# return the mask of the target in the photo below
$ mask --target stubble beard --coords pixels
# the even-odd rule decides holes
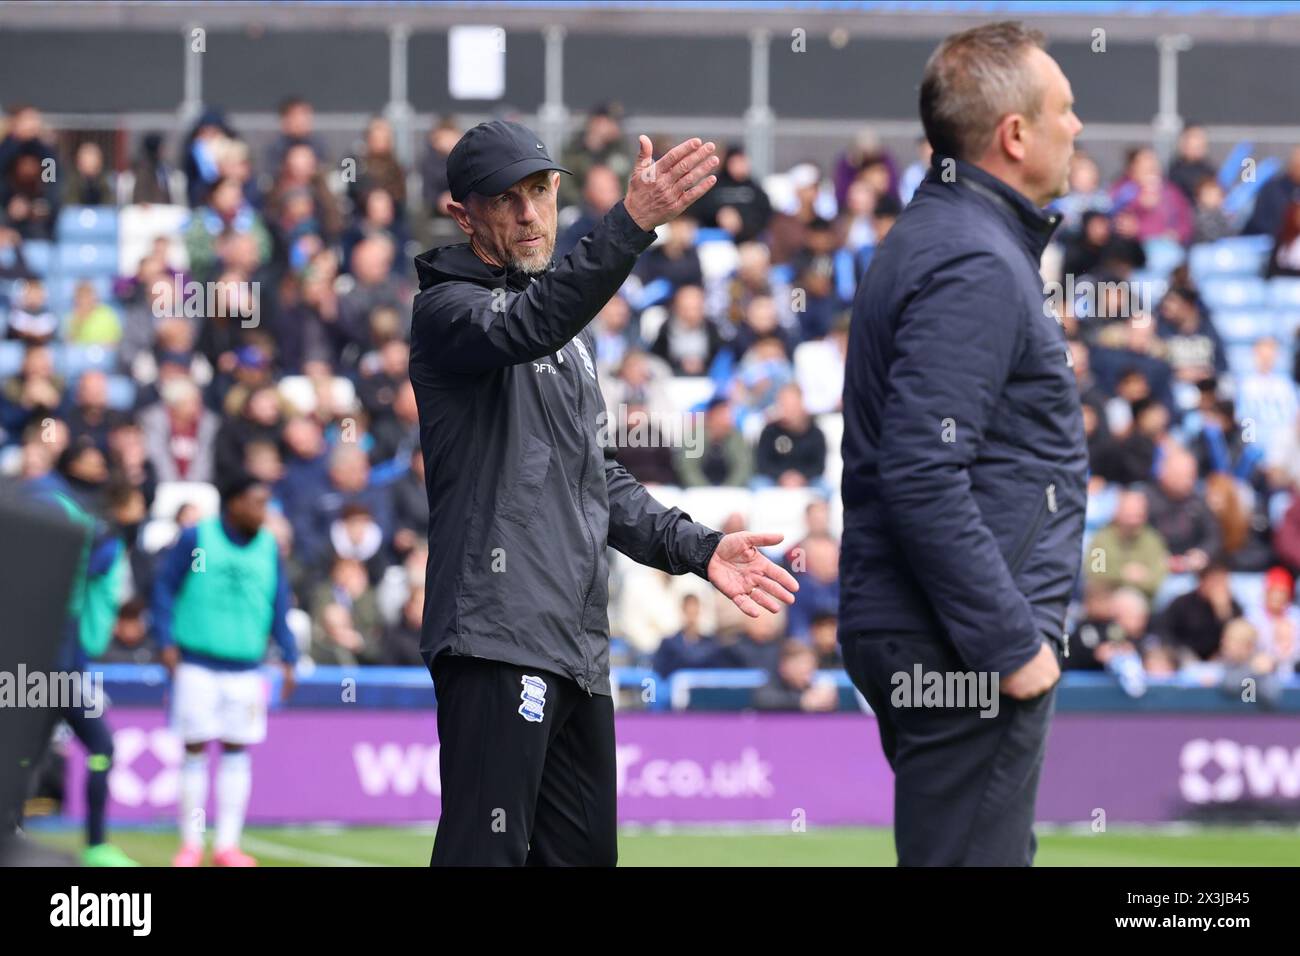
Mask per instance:
[[[545,273],[549,268],[554,252],[556,239],[549,236],[543,246],[529,253],[511,258],[510,263],[512,268],[527,275],[539,275]]]

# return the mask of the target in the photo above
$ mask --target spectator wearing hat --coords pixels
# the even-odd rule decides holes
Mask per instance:
[[[1247,609],[1247,618],[1257,631],[1259,650],[1268,654],[1277,662],[1280,676],[1291,676],[1300,660],[1300,609],[1294,604],[1294,578],[1284,567],[1273,567],[1266,574],[1261,604]]]

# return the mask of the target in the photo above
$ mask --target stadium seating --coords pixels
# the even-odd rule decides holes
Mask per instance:
[[[1261,276],[1273,243],[1269,236],[1241,236],[1222,239],[1212,243],[1197,244],[1191,248],[1188,261],[1193,280],[1199,282],[1211,276],[1236,275]]]
[[[1183,263],[1186,257],[1186,252],[1182,245],[1175,240],[1167,238],[1151,238],[1144,243],[1144,249],[1147,259],[1146,270],[1157,277],[1163,278]]]
[[[1216,312],[1222,310],[1260,308],[1267,304],[1268,292],[1266,281],[1257,277],[1215,275],[1204,280],[1200,287],[1201,296],[1209,308]]]

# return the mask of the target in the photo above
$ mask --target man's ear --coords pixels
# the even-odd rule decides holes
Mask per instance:
[[[459,227],[466,235],[471,236],[474,234],[474,229],[467,209],[465,205],[450,199],[447,205],[448,211]]]
[[[997,136],[1002,149],[1009,159],[1019,163],[1024,161],[1026,154],[1025,134],[1027,125],[1023,116],[1018,113],[1012,113],[1002,118],[997,129]]]

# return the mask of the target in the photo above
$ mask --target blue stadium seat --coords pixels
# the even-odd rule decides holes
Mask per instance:
[[[116,243],[118,226],[117,209],[111,206],[68,206],[61,210],[57,226],[57,233],[60,243]]]
[[[54,245],[46,240],[25,240],[22,246],[22,252],[25,263],[36,274],[43,277],[49,274],[54,258]]]
[[[0,340],[0,380],[9,379],[16,375],[20,370],[25,349],[21,342]]]
[[[81,277],[90,276],[114,276],[117,271],[118,252],[116,244],[90,243],[74,243],[59,245],[57,267],[60,275]]]
[[[119,411],[129,411],[134,404],[136,391],[135,382],[127,375],[113,374],[107,377],[107,400],[110,408]]]
[[[1267,304],[1268,292],[1267,284],[1262,278],[1249,276],[1229,277],[1220,277],[1209,278],[1201,284],[1200,291],[1207,306],[1213,311],[1224,309],[1243,309],[1262,308]]]
[[[1276,327],[1275,316],[1273,312],[1266,310],[1225,310],[1214,314],[1213,323],[1227,345],[1248,344],[1265,335],[1284,336],[1285,331]]]
[[[1138,304],[1143,308],[1154,313],[1156,307],[1164,296],[1168,288],[1169,283],[1166,277],[1149,270],[1133,272],[1129,280],[1131,286],[1139,297]]]
[[[1291,309],[1285,309],[1273,312],[1272,322],[1274,333],[1282,340],[1287,342],[1292,341],[1300,328],[1300,307]]]
[[[1175,240],[1167,238],[1158,237],[1147,240],[1144,244],[1146,256],[1146,271],[1160,277],[1165,277],[1176,268],[1182,264],[1186,256],[1186,252],[1181,244]]]
[[[1272,238],[1265,236],[1242,236],[1223,239],[1216,242],[1199,244],[1191,248],[1189,259],[1190,269],[1193,279],[1199,282],[1213,275],[1260,275],[1272,246]]]
[[[1108,484],[1097,493],[1088,495],[1085,514],[1086,532],[1085,537],[1089,537],[1111,521],[1118,504],[1120,490],[1116,485]]]
[[[113,278],[107,275],[89,276],[77,276],[61,275],[50,278],[47,283],[47,304],[51,311],[62,317],[72,309],[74,303],[76,287],[83,281],[89,281],[95,289],[100,301],[111,303]]]
[[[1230,590],[1244,612],[1249,614],[1251,610],[1260,606],[1263,600],[1265,575],[1261,573],[1255,573],[1236,572],[1229,575]]]
[[[1152,612],[1154,613],[1164,609],[1172,600],[1195,589],[1197,582],[1197,575],[1190,573],[1169,574],[1163,580],[1152,603]]]
[[[1300,277],[1276,277],[1268,280],[1268,299],[1271,306],[1278,309],[1300,309]]]
[[[1272,496],[1269,501],[1269,520],[1272,527],[1276,528],[1282,523],[1286,513],[1292,503],[1292,493],[1285,491],[1279,491]]]
[[[1226,345],[1226,358],[1230,373],[1237,378],[1254,373],[1254,362],[1252,346],[1248,344]],[[1279,358],[1279,365],[1284,361]]]
[[[115,365],[116,354],[114,350],[97,345],[56,344],[54,348],[54,362],[57,373],[70,380],[74,379],[90,368],[111,373]]]

